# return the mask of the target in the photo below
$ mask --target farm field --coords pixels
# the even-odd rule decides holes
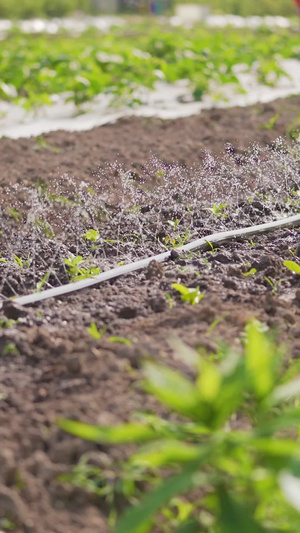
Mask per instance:
[[[290,489],[291,483],[299,483],[298,408],[300,341],[300,224],[212,246],[210,235],[300,214],[300,95],[251,106],[207,109],[196,115],[169,120],[128,116],[103,126],[80,132],[55,131],[28,138],[0,138],[0,297],[0,530],[30,533],[186,532],[225,533],[240,531],[247,521],[250,533],[300,531],[299,502]],[[51,49],[42,36],[28,36],[16,30],[5,37],[0,70],[2,100],[34,110],[51,103],[54,93],[60,99],[70,98],[79,111],[103,90],[132,107],[140,105],[135,90],[144,85],[150,88],[161,74],[169,84],[188,77],[192,99],[198,100],[211,93],[211,85],[234,84],[237,94],[241,88],[234,69],[240,62],[265,85],[278,83],[283,74],[280,59],[299,60],[299,32],[261,28],[255,31],[226,29],[226,43],[219,30],[180,29],[181,41],[174,28],[163,34],[155,24],[145,39],[142,26],[136,26],[125,47],[126,28],[117,28],[100,38],[94,29],[73,40],[63,33],[53,37]],[[118,266],[169,250],[170,258],[162,263],[152,262],[147,268],[79,292],[25,307],[15,304],[12,298],[84,279]],[[179,476],[137,514],[118,522],[125,510],[174,473]],[[184,253],[177,250],[184,244],[201,237],[207,238],[207,250]],[[132,419],[141,421],[138,427],[106,433],[102,426],[117,426]],[[128,462],[146,437],[158,441]],[[69,425],[61,419],[100,425],[102,430]],[[176,494],[176,490],[191,489],[187,496]],[[198,386],[196,407],[190,400]],[[197,376],[200,357],[203,380]],[[158,363],[176,372],[162,371]],[[79,438],[89,431],[90,441]]]

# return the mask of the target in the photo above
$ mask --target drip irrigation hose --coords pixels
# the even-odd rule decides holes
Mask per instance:
[[[171,250],[166,252],[111,269],[96,276],[61,286],[49,289],[36,293],[14,298],[13,302],[20,305],[29,305],[49,298],[58,297],[75,292],[79,290],[94,286],[100,283],[135,271],[144,269],[154,260],[158,262],[163,262],[171,258],[175,250]],[[212,234],[196,240],[175,249],[178,253],[183,252],[209,249],[209,242],[213,245],[220,245],[228,241],[238,238],[245,238],[257,234],[263,234],[277,229],[300,226],[300,214],[288,217],[279,220],[249,227]]]

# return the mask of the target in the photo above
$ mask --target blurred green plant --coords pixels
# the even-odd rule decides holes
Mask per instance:
[[[281,29],[274,32],[266,27],[254,30],[226,28],[221,30],[196,26],[192,29],[174,28],[166,23],[163,27],[153,21],[151,27],[146,21],[130,25],[130,36],[127,28],[111,28],[108,35],[91,28],[77,37],[63,33],[49,36],[24,34],[15,28],[1,41],[0,58],[0,99],[18,103],[30,110],[33,106],[52,104],[52,95],[57,95],[80,106],[101,93],[109,96],[115,104],[138,105],[136,90],[142,86],[153,89],[155,82],[162,79],[169,83],[188,78],[195,99],[201,99],[203,95],[211,90],[211,86],[220,87],[225,84],[236,84],[237,90],[241,90],[234,66],[241,63],[265,84],[274,84],[284,73],[279,64],[280,58],[299,58],[299,41],[296,33]],[[42,142],[38,148],[58,150]]]
[[[299,440],[300,418],[299,398],[300,392],[299,363],[286,370],[282,349],[266,331],[265,325],[255,320],[248,325],[242,338],[243,353],[239,354],[229,347],[217,361],[190,348],[176,339],[171,343],[176,355],[188,370],[189,378],[170,368],[149,360],[144,365],[145,389],[176,415],[167,420],[156,416],[111,427],[95,426],[69,420],[59,420],[59,427],[75,436],[105,444],[138,444],[139,448],[128,460],[127,466],[161,472],[161,482],[137,504],[126,511],[115,528],[115,533],[132,533],[152,531],[156,515],[161,512],[159,520],[170,517],[170,505],[178,495],[192,493],[188,500],[191,504],[175,532],[230,533],[244,531],[249,533],[282,532],[296,533],[300,527],[300,453]]]

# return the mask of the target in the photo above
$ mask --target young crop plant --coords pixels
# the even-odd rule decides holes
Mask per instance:
[[[279,286],[282,282],[287,281],[284,279],[280,279],[276,281],[274,281],[269,277],[268,276],[264,276],[265,281],[268,283],[272,290],[272,294],[277,295],[278,291],[277,290]]]
[[[93,242],[97,242],[99,238],[99,233],[98,231],[93,229],[88,229],[90,230],[87,230],[84,236],[85,240]]]
[[[181,300],[192,305],[196,305],[197,304],[204,298],[204,294],[200,291],[199,287],[193,288],[189,288],[183,285],[184,284],[175,283],[173,285],[172,283],[172,288],[179,292],[181,296]]]
[[[144,363],[144,388],[176,416],[164,418],[153,415],[113,427],[92,425],[70,420],[59,420],[59,427],[75,436],[106,445],[136,444],[138,448],[128,460],[127,468],[160,473],[160,479],[142,499],[127,510],[117,522],[113,533],[149,533],[158,526],[159,530],[179,532],[228,533],[242,532],[253,533],[298,532],[300,527],[300,454],[299,441],[300,419],[299,397],[300,393],[299,364],[295,363],[294,369],[287,370],[282,357],[282,350],[271,336],[267,335],[263,324],[253,320],[246,328],[243,340],[243,354],[227,348],[222,357],[215,361],[206,354],[200,354],[177,340],[171,344],[182,364],[189,370],[187,376],[155,361],[149,360]],[[170,522],[176,501],[191,503],[181,514],[177,513],[176,527],[171,527]],[[183,501],[183,495],[190,495]]]
[[[226,217],[228,216],[224,211],[228,205],[227,203],[222,203],[220,204],[214,204],[212,208],[207,208],[207,210],[217,217]]]
[[[66,266],[70,282],[73,282],[88,278],[93,277],[99,274],[101,270],[100,268],[93,265],[89,265],[85,266],[88,260],[84,260],[82,256],[78,254],[78,256],[68,258],[63,261]]]

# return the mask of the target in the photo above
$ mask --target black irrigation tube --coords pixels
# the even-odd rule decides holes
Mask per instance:
[[[20,305],[28,305],[36,303],[49,298],[58,297],[86,288],[94,286],[100,283],[135,271],[144,269],[154,260],[158,262],[164,262],[172,257],[172,250],[146,258],[141,260],[117,267],[93,277],[64,285],[59,287],[48,289],[42,292],[36,293],[14,298],[13,301]],[[277,229],[300,226],[300,214],[275,221],[249,227],[212,234],[200,239],[195,240],[183,246],[176,248],[177,253],[198,250],[206,250],[210,242],[213,245],[219,245],[235,238],[242,238],[257,234],[263,234]]]

